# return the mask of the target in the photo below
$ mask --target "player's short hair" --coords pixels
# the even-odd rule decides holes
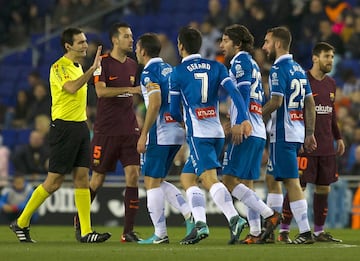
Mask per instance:
[[[234,45],[241,45],[241,50],[243,50],[247,52],[251,52],[253,50],[254,38],[252,34],[250,32],[247,27],[238,24],[234,24],[225,28],[225,30],[223,34],[229,37],[229,39],[233,41]]]
[[[61,40],[61,45],[66,54],[67,50],[65,47],[65,43],[67,43],[71,45],[73,45],[74,41],[74,35],[77,35],[83,33],[83,31],[81,29],[77,28],[68,28],[64,30],[61,36],[60,42]]]
[[[202,43],[202,36],[199,30],[196,29],[188,26],[184,27],[183,27],[179,30],[178,39],[179,43],[181,43],[188,54],[194,54],[199,53]]]
[[[313,48],[312,53],[312,54],[316,56],[319,56],[322,51],[329,52],[327,51],[331,51],[335,52],[335,47],[330,44],[326,42],[318,42],[318,44],[317,42]]]
[[[283,49],[288,51],[290,50],[290,46],[292,39],[291,33],[288,28],[284,26],[279,26],[281,27],[276,27],[268,29],[267,32],[268,33],[272,33],[272,36],[275,38],[279,39],[282,45]]]
[[[124,22],[117,22],[119,23],[115,23],[110,27],[109,34],[109,38],[111,45],[112,43],[112,39],[114,36],[118,36],[119,34],[119,30],[117,29],[122,28],[130,28],[130,25]]]
[[[138,41],[137,41],[141,48],[145,50],[146,54],[147,55],[152,58],[154,57],[158,57],[160,53],[161,49],[161,44],[159,39],[157,35],[153,33],[145,33],[138,38]]]

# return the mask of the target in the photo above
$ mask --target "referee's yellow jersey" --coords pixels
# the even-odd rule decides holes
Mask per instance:
[[[75,80],[84,74],[80,64],[75,64],[69,59],[64,56],[59,59],[51,66],[50,71],[50,87],[52,99],[52,105],[51,114],[52,120],[60,119],[66,121],[73,121],[78,122],[85,121],[87,118],[86,114],[87,92],[87,83],[83,86],[74,94],[69,93],[63,90],[63,85],[68,81]]]

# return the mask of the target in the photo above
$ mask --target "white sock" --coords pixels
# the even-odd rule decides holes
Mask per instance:
[[[166,199],[169,203],[171,205],[180,211],[184,217],[185,220],[190,217],[191,213],[190,207],[189,206],[180,190],[175,186],[168,182],[164,181],[160,183],[160,187],[163,191]]]
[[[213,184],[210,189],[210,193],[212,197],[213,200],[217,206],[224,214],[229,222],[231,218],[238,215],[238,213],[235,208],[233,204],[233,201],[231,195],[223,183],[219,182],[214,184]]]
[[[261,232],[261,221],[259,212],[256,211],[250,208],[247,208],[247,217],[250,228],[250,234],[254,236],[259,236]]]
[[[290,202],[290,207],[297,224],[299,228],[299,232],[302,233],[310,231],[310,227],[308,219],[307,207],[307,203],[305,199],[301,199],[303,200],[299,200],[292,202]]]
[[[282,213],[282,207],[284,198],[283,194],[281,194],[269,193],[267,197],[267,205],[272,209],[278,212],[278,213]]]
[[[167,235],[166,222],[165,214],[164,212],[165,202],[163,190],[159,187],[160,188],[155,188],[148,190],[147,191],[147,205],[149,213],[150,216],[155,229],[155,235],[161,238],[162,238]]]
[[[187,197],[191,211],[193,215],[194,219],[195,222],[200,221],[206,223],[206,217],[205,200],[205,196],[201,189],[200,188],[196,186],[192,186],[187,189],[186,192]]]
[[[258,213],[265,218],[270,217],[274,213],[272,209],[266,205],[263,201],[258,198],[255,192],[243,184],[239,184],[232,190],[232,195],[240,201],[244,203],[247,207],[253,210]]]

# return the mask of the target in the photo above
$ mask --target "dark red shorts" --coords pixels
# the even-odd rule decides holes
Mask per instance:
[[[330,156],[314,156],[298,157],[298,165],[299,167],[300,181],[303,187],[306,183],[310,183],[318,185],[329,185],[337,181],[338,177],[336,159],[335,154]]]
[[[116,168],[116,164],[119,159],[123,167],[130,165],[140,165],[140,156],[137,151],[137,143],[139,136],[135,134],[132,135],[114,136],[94,135],[91,144],[91,169],[99,173],[113,172]]]

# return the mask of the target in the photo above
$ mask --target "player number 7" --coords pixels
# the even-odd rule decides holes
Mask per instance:
[[[201,101],[202,103],[206,103],[208,99],[208,77],[207,73],[194,73],[194,78],[197,79],[201,80]]]

